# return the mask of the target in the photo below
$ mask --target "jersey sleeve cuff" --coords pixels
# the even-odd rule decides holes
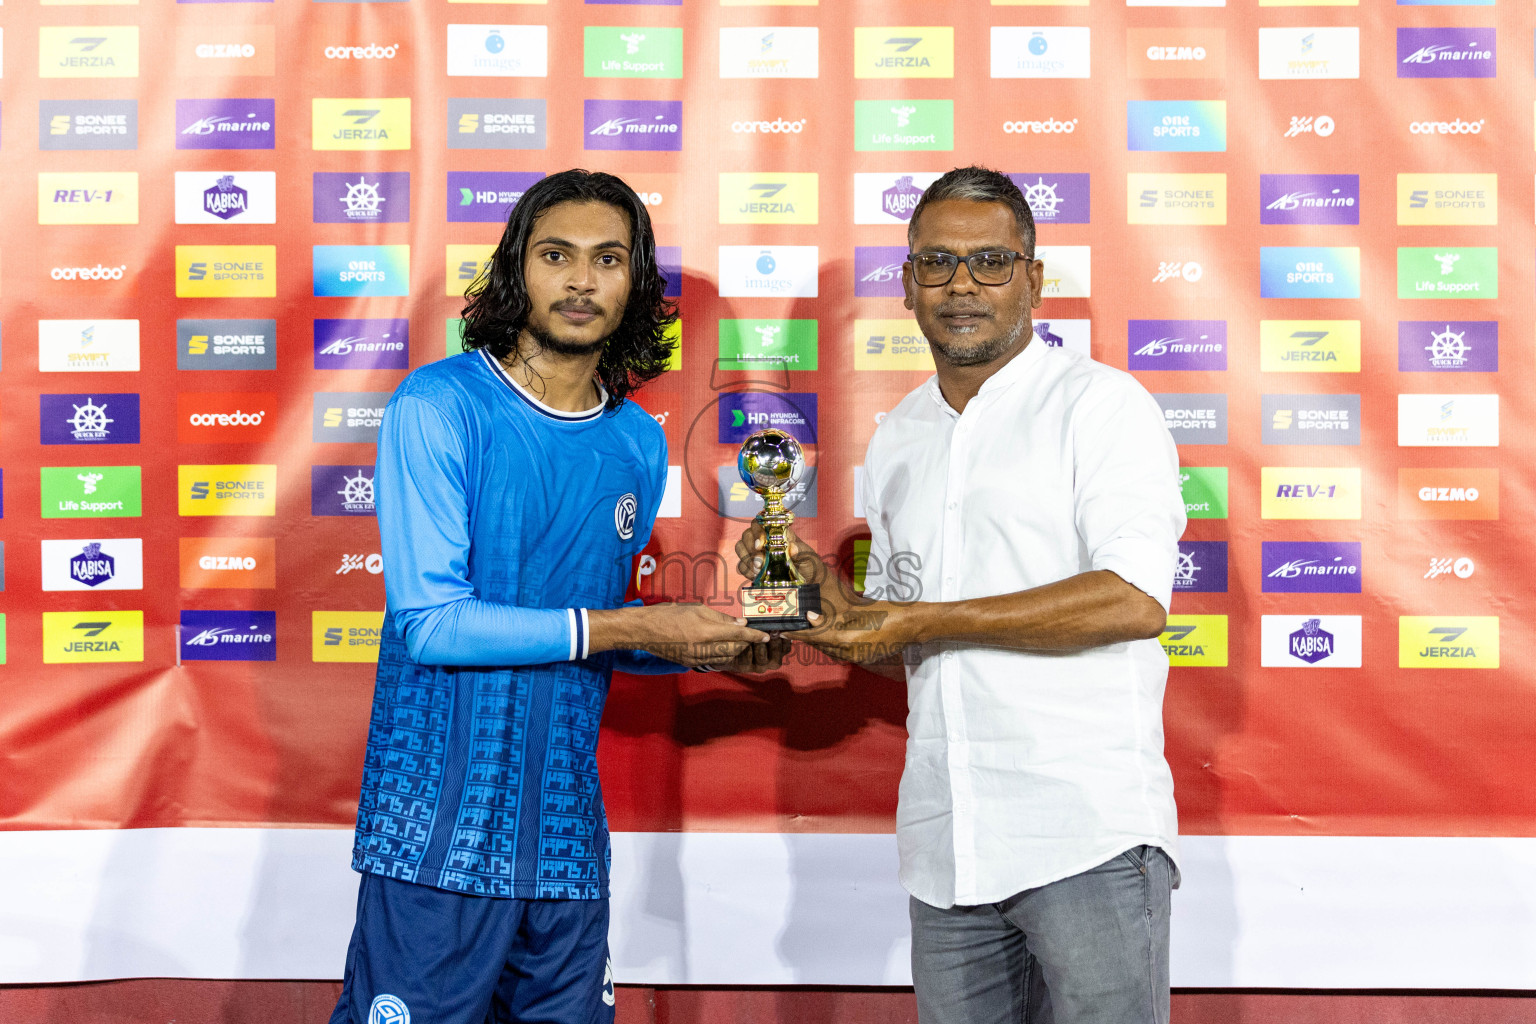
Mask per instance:
[[[588,610],[584,608],[567,609],[570,643],[569,661],[585,660],[590,654],[590,630]]]

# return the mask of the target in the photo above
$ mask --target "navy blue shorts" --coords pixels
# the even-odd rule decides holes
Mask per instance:
[[[361,878],[356,922],[347,953],[344,986],[330,1024],[613,1024],[615,999],[607,944],[608,900],[528,900],[472,896],[364,873]]]

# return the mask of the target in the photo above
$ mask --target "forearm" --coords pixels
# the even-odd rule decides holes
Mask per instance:
[[[520,607],[468,597],[431,608],[395,610],[395,618],[402,631],[409,654],[419,664],[453,666],[513,666],[571,660],[585,656],[578,611]]]

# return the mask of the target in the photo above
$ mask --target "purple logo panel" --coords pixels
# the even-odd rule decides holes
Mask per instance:
[[[312,516],[375,516],[374,493],[374,467],[369,465],[312,465]]]
[[[1405,372],[1494,372],[1498,370],[1498,321],[1399,321],[1399,370]]]
[[[1262,542],[1262,591],[1268,593],[1362,593],[1361,543],[1357,542]]]
[[[450,171],[447,177],[447,221],[456,222],[505,223],[512,209],[530,187],[545,176],[542,172],[460,171]]]
[[[803,443],[815,443],[817,428],[817,395],[813,393],[734,392],[722,394],[719,403],[719,443],[739,443],[756,431],[772,427],[782,430]]]
[[[656,246],[656,256],[658,267],[666,280],[664,297],[673,298],[680,298],[682,289],[682,255],[680,246]]]
[[[590,150],[631,150],[680,151],[682,147],[682,101],[620,100],[584,100],[584,148]]]
[[[314,321],[314,369],[407,369],[409,361],[409,320],[402,318],[386,319],[318,319]]]
[[[1090,174],[1083,173],[1046,174],[1032,173],[1012,173],[1008,175],[1022,191],[1037,224],[1090,223]]]
[[[1227,541],[1179,541],[1179,557],[1174,576],[1173,585],[1174,592],[1202,592],[1225,593],[1228,589],[1228,558]]]
[[[1222,371],[1227,369],[1227,325],[1225,321],[1205,320],[1133,320],[1128,322],[1128,357],[1130,370]]]
[[[1360,182],[1358,175],[1334,174],[1265,174],[1260,177],[1260,218],[1262,224],[1318,224],[1359,225]]]
[[[361,172],[351,173],[315,172],[313,176],[312,218],[315,223],[365,223],[408,222],[410,218],[410,176],[408,172]]]
[[[1471,27],[1467,28],[1397,28],[1397,72],[1399,78],[1495,78],[1497,62],[1496,30],[1492,28]]]
[[[854,272],[855,276],[854,293],[856,297],[903,297],[902,270],[908,249],[904,246],[861,246],[855,248]]]
[[[176,104],[176,149],[234,150],[273,149],[275,145],[275,99],[177,99]]]
[[[40,395],[40,439],[42,444],[138,444],[140,440],[140,397],[138,393],[116,394],[50,394]]]
[[[183,610],[180,614],[180,656],[182,660],[257,661],[276,661],[276,619],[274,611],[205,611]]]

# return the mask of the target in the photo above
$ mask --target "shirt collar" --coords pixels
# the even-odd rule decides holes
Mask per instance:
[[[1043,357],[1048,346],[1037,337],[1032,336],[1025,348],[1006,364],[984,381],[979,390],[977,397],[1006,388],[1023,379],[1033,372],[1034,365]],[[945,400],[936,375],[929,379],[928,386],[930,397],[951,416],[957,417],[961,415]]]
[[[502,363],[487,350],[482,348],[479,354],[493,374],[517,397],[538,413],[557,421],[569,423],[589,422],[598,418],[604,411],[608,397],[606,390],[599,381],[594,378],[599,394],[598,404],[589,410],[573,412],[554,409],[541,401],[511,377]]]

